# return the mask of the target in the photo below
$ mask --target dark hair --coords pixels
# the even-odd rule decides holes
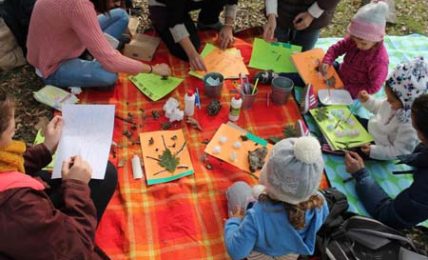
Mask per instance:
[[[412,110],[412,120],[414,120],[414,125],[418,131],[422,132],[422,133],[424,137],[428,138],[428,94],[423,94],[415,99],[412,105],[411,112]]]
[[[12,119],[14,115],[15,107],[15,103],[13,99],[4,92],[0,90],[0,136],[9,126],[9,124]]]
[[[313,195],[306,201],[300,203],[296,205],[291,204],[281,201],[275,200],[271,198],[266,194],[261,194],[258,199],[260,202],[267,201],[271,201],[275,203],[282,203],[287,213],[289,221],[296,229],[300,229],[304,228],[305,222],[305,215],[306,211],[316,208],[320,208],[324,205],[324,200],[322,196],[317,195]]]
[[[111,1],[107,0],[90,0],[94,5],[95,6],[95,10],[100,13],[104,13],[103,14],[108,12],[110,8],[109,3]]]

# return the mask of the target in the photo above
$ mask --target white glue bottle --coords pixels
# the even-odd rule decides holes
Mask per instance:
[[[184,114],[187,116],[193,116],[194,113],[195,101],[196,98],[194,92],[191,90],[187,90],[189,91],[185,94],[184,99],[185,106],[184,109]]]
[[[143,176],[143,172],[140,159],[138,155],[135,154],[132,159],[132,165],[133,175],[134,179],[141,179]]]
[[[238,94],[233,97],[232,98],[230,108],[229,116],[229,120],[234,122],[238,120],[240,115],[240,111],[242,106],[242,102],[243,102],[241,97],[240,94]]]

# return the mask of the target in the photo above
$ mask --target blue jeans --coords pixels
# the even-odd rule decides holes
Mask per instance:
[[[110,87],[115,84],[117,77],[117,73],[112,72],[105,70],[99,62],[95,60],[90,61],[77,58],[63,61],[56,71],[47,78],[43,79],[45,84],[48,84],[60,87],[69,87],[76,86],[85,88],[86,87]],[[122,9],[117,8],[110,11],[109,14],[104,15],[104,14],[98,16],[98,20],[102,31],[109,34],[119,40],[127,27],[129,18],[126,12]]]
[[[301,31],[293,29],[287,28],[283,28],[277,27],[275,31],[275,36],[279,42],[289,42],[294,45],[302,46],[302,51],[306,51],[312,49],[317,41],[320,33],[320,29],[309,30],[305,30]]]

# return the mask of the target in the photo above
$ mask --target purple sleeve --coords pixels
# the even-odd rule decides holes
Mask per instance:
[[[351,39],[349,38],[344,38],[330,47],[325,55],[322,62],[330,65],[340,56],[344,54],[348,51],[351,41]]]

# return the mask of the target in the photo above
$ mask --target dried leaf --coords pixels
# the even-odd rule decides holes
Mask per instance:
[[[159,157],[159,165],[166,169],[168,171],[172,173],[173,173],[179,164],[179,159],[178,157],[174,157],[170,150],[168,149],[166,149]]]

